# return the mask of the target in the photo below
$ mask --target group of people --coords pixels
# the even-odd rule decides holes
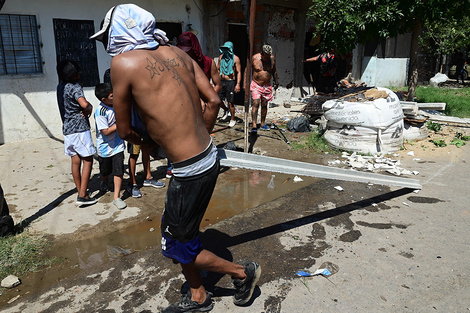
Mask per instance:
[[[163,312],[179,312],[210,311],[214,304],[209,293],[205,289],[200,271],[206,270],[230,275],[235,289],[234,300],[235,305],[244,305],[250,300],[261,273],[259,262],[249,261],[237,264],[221,258],[204,248],[199,236],[199,228],[216,184],[219,172],[218,151],[210,136],[222,103],[218,92],[227,98],[229,106],[223,109],[230,112],[234,122],[233,93],[240,91],[241,75],[239,58],[233,54],[233,45],[227,41],[220,49],[221,54],[217,66],[202,54],[196,37],[184,32],[178,41],[180,48],[169,45],[165,33],[155,27],[155,18],[151,13],[133,4],[116,5],[108,11],[102,23],[101,29],[90,38],[102,42],[105,50],[113,57],[111,63],[111,83],[97,84],[95,94],[100,102],[95,114],[100,172],[105,186],[109,175],[114,175],[115,193],[113,203],[120,208],[125,207],[118,195],[122,182],[124,141],[145,149],[157,145],[163,149],[172,169],[172,176],[168,184],[163,215],[161,222],[161,253],[180,265],[189,284],[189,291],[183,295],[180,301],[167,307]],[[58,64],[57,68],[59,76],[58,96],[59,108],[63,122],[65,153],[72,159],[72,174],[78,193],[76,204],[80,205],[97,203],[95,199],[86,194],[95,151],[88,118],[93,114],[93,106],[85,99],[80,82],[80,67],[74,61],[65,61]],[[272,97],[271,79],[274,75],[277,88],[278,83],[272,47],[265,45],[261,53],[253,56],[253,77],[252,88],[254,113],[261,102],[262,111]],[[266,118],[262,116],[262,128]],[[139,153],[133,150],[131,156]],[[257,126],[254,118],[253,129]]]
[[[204,55],[196,35],[191,32],[184,32],[178,38],[177,47],[186,52],[201,68],[206,76],[211,82],[214,89],[222,101],[227,101],[228,107],[222,102],[221,105],[225,112],[222,118],[224,120],[230,117],[229,127],[234,127],[236,124],[235,109],[235,94],[240,92],[242,76],[240,58],[234,54],[234,46],[232,42],[228,41],[223,44],[219,49],[220,55],[217,63],[211,58]],[[257,120],[259,108],[261,104],[261,122],[259,128],[263,130],[269,130],[266,119],[268,104],[273,98],[273,86],[275,91],[279,85],[275,59],[271,45],[264,44],[261,52],[256,54],[252,58],[252,66],[253,74],[250,88],[252,99],[252,133],[256,133],[258,128]],[[205,112],[205,103],[201,100],[202,111]],[[274,86],[271,85],[271,79],[274,79]]]
[[[78,192],[76,204],[81,205],[91,205],[96,203],[97,199],[92,197],[87,193],[92,167],[94,154],[98,154],[99,170],[101,178],[100,191],[106,193],[109,189],[109,176],[113,175],[114,195],[112,203],[120,210],[128,207],[120,195],[123,180],[124,168],[124,159],[125,141],[118,136],[113,104],[113,90],[110,83],[98,83],[95,88],[95,95],[100,103],[93,113],[93,106],[86,100],[80,81],[80,67],[78,63],[71,60],[64,60],[58,63],[57,68],[59,79],[59,84],[57,88],[57,96],[60,114],[62,119],[65,150],[65,154],[71,157],[73,179]],[[136,161],[139,155],[141,147],[128,142],[129,160],[129,171],[130,177],[128,191],[131,196],[136,198],[142,196],[136,181]],[[144,166],[145,177],[143,185],[161,188],[165,186],[163,182],[153,179],[150,170],[150,158],[145,147],[142,147],[143,154],[142,159]],[[93,142],[89,120],[90,114],[94,114],[96,133],[96,149]]]

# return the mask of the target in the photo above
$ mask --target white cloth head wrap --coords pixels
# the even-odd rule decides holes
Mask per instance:
[[[115,7],[110,24],[108,45],[106,50],[112,57],[128,51],[138,49],[154,49],[160,45],[165,45],[168,41],[165,31],[155,28],[155,18],[151,13],[133,4],[123,4]]]

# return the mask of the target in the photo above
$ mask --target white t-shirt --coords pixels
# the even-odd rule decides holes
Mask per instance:
[[[115,116],[113,108],[108,106],[101,102],[95,111],[95,121],[97,142],[96,143],[98,155],[102,157],[110,157],[125,150],[125,144],[123,139],[121,139],[116,131],[107,136],[103,134],[102,130],[107,129],[114,125],[115,125]]]

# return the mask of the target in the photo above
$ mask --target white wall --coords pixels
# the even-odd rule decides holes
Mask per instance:
[[[362,73],[361,80],[369,86],[379,86],[383,87],[390,86],[405,86],[408,69],[409,58],[390,58],[364,57],[362,61]]]
[[[85,20],[95,20],[95,30],[99,29],[100,23],[107,11],[113,6],[122,2],[110,1],[95,1],[85,0],[77,1],[39,0],[33,1],[11,0],[6,2],[0,13],[21,14],[35,15],[39,26],[39,38],[43,45],[41,51],[43,63],[43,74],[33,75],[16,75],[0,76],[0,144],[51,136],[59,139],[63,138],[61,129],[62,125],[57,106],[56,95],[56,88],[58,81],[56,71],[56,55],[53,22],[54,18]],[[135,0],[134,3],[151,12],[156,17],[157,21],[172,22],[183,22],[185,32],[189,17],[184,6],[189,5],[191,9],[189,18],[193,29],[199,30],[198,36],[202,43],[202,15],[191,0],[143,1]],[[98,65],[101,80],[105,70],[109,68],[111,59],[99,42],[97,46]],[[85,88],[85,97],[94,105],[99,104],[94,95],[94,88]]]

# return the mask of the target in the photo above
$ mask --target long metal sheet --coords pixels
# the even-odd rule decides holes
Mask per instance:
[[[222,166],[235,167],[266,171],[303,176],[307,176],[330,179],[359,182],[393,186],[416,189],[422,189],[420,182],[415,179],[404,178],[374,173],[361,172],[352,170],[336,168],[308,163],[277,158],[222,149],[218,148],[220,163]]]

